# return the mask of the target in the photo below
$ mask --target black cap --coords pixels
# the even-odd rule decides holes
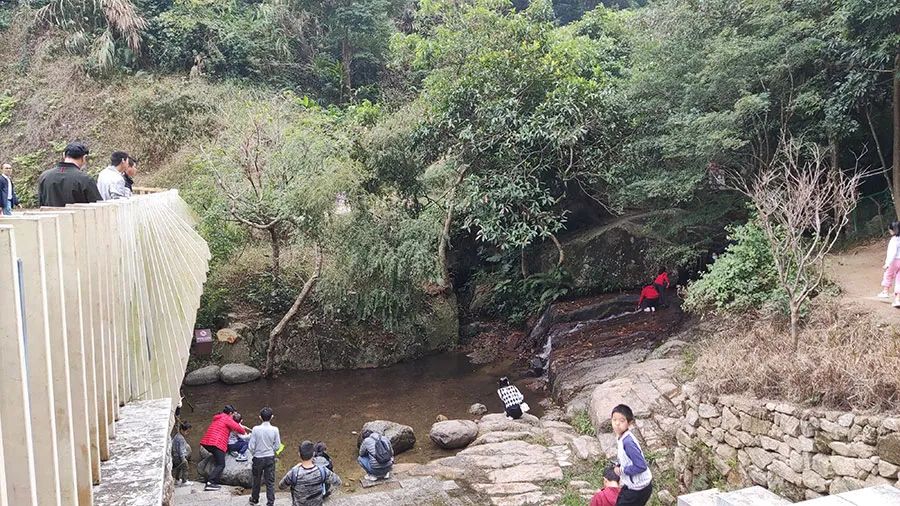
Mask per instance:
[[[70,158],[79,159],[89,154],[89,150],[86,144],[81,141],[75,141],[68,143],[64,151],[64,155]]]

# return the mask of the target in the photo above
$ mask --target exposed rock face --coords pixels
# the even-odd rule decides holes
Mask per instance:
[[[395,455],[397,455],[413,448],[416,442],[416,437],[412,428],[395,422],[382,420],[366,422],[358,436],[357,446],[361,445],[363,432],[367,430],[371,430],[389,438]]]
[[[195,386],[209,384],[217,382],[219,379],[220,367],[217,365],[210,365],[193,371],[187,374],[184,379],[183,384],[190,386]]]
[[[673,378],[676,371],[681,365],[681,361],[676,359],[657,359],[634,364],[621,371],[616,378],[597,386],[591,394],[590,415],[595,427],[602,430],[608,427],[612,409],[619,404],[625,404],[632,408],[636,418],[649,418],[653,412],[653,408],[669,394],[677,392],[678,388]]]
[[[634,287],[646,282],[647,277],[656,267],[654,256],[645,254],[649,248],[662,243],[653,233],[651,227],[644,225],[646,220],[655,216],[659,217],[657,213],[642,213],[618,217],[613,221],[593,227],[570,237],[562,238],[562,245],[565,252],[565,259],[562,267],[572,275],[574,287],[594,289],[598,291],[609,292]],[[541,249],[537,263],[532,270],[536,272],[543,272],[556,266],[558,255],[557,249],[552,242],[548,241]]]
[[[222,382],[229,384],[238,384],[250,382],[260,378],[260,370],[244,364],[227,364],[221,367],[220,373],[219,375]]]
[[[478,435],[478,425],[474,422],[466,420],[449,420],[436,423],[432,426],[429,436],[431,440],[439,447],[445,449],[454,449],[466,447],[475,440]]]
[[[237,486],[248,488],[252,486],[252,459],[242,462],[236,461],[234,457],[226,454],[225,463],[225,467],[220,479],[220,484],[224,485]],[[197,465],[197,470],[201,477],[205,479],[214,466],[214,460],[211,456],[211,454],[201,447],[200,452],[201,459]]]
[[[459,342],[459,319],[455,295],[440,295],[431,297],[419,308],[414,308],[417,313],[413,323],[408,330],[392,333],[371,325],[356,325],[328,318],[296,319],[286,330],[296,336],[284,343],[286,350],[277,357],[275,366],[277,371],[302,370],[332,370],[382,367],[392,365],[401,361],[452,348]],[[317,343],[327,343],[327,353],[319,353]],[[263,342],[265,338],[263,330],[257,332],[257,342]],[[256,351],[264,356],[264,351]]]

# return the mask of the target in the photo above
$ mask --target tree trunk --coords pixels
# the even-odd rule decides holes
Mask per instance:
[[[454,212],[455,196],[457,189],[462,182],[467,172],[467,169],[463,169],[458,176],[453,186],[448,193],[445,218],[438,246],[438,259],[442,274],[441,286],[445,289],[451,288],[449,268],[449,263],[447,251],[449,247],[450,233]]]
[[[896,216],[900,220],[900,52],[895,56],[895,63],[893,81],[893,101],[892,105],[893,119],[893,155],[892,160],[893,164],[892,171],[893,178],[892,193]]]
[[[280,275],[280,237],[276,225],[268,229],[270,236],[271,247],[272,251],[271,258],[271,262],[272,274],[275,279],[279,279]]]
[[[322,254],[318,244],[315,249],[315,264],[314,271],[304,284],[301,291],[288,311],[270,332],[265,366],[262,375],[267,378],[272,372],[273,360],[278,341],[288,323],[292,320],[312,291],[320,275],[322,266]]]
[[[799,316],[800,308],[798,303],[791,301],[790,306],[790,331],[793,349],[795,351],[797,350],[799,342]]]
[[[558,251],[558,258],[557,267],[561,267],[565,260],[565,256],[563,248],[558,238],[554,234],[550,234],[550,237],[556,247]]]
[[[346,103],[352,98],[351,65],[353,56],[352,53],[352,47],[348,38],[346,37],[342,40],[341,47],[341,54],[342,74],[343,72],[341,91],[342,97]]]

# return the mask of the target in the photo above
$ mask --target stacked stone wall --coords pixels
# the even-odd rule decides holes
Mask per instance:
[[[740,396],[704,396],[692,383],[684,386],[684,418],[676,433],[675,466],[684,486],[689,487],[701,471],[712,466],[726,483],[734,487],[760,485],[796,501],[881,484],[900,485],[900,417],[802,408],[784,402],[771,402]]]

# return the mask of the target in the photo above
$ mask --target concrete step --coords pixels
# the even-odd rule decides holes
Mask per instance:
[[[722,492],[715,488],[689,494],[679,496],[678,499],[677,506],[716,506],[716,499]]]
[[[900,506],[900,489],[887,485],[870,487],[830,496],[819,498],[798,503],[798,505],[813,506]]]
[[[791,502],[764,488],[759,486],[755,486],[721,494],[716,499],[716,506],[779,506],[792,504]]]

